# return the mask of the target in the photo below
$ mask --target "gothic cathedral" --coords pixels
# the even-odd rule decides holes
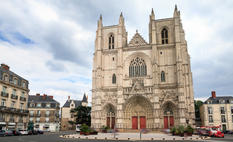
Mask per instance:
[[[103,26],[102,21],[102,15],[98,21],[98,27],[96,33],[95,48],[93,60],[92,83],[92,104],[91,123],[92,127],[98,129],[105,125],[111,128],[116,128],[121,131],[125,131],[135,129],[158,129],[169,128],[180,125],[195,125],[194,104],[194,98],[192,78],[192,74],[190,64],[190,57],[188,53],[186,40],[180,17],[180,11],[175,7],[174,13],[172,18],[160,19],[155,19],[153,8],[150,16],[149,29],[149,42],[145,41],[141,35],[137,31],[131,40],[127,43],[127,34],[124,23],[124,18],[121,12],[118,25]]]

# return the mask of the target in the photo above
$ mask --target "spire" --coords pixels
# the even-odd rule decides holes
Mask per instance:
[[[152,20],[156,19],[155,18],[154,12],[152,7],[151,16],[150,14],[150,19]]]
[[[180,13],[177,8],[177,5],[175,5],[175,7],[173,17],[179,17],[179,13]]]
[[[87,102],[87,98],[85,92],[82,100],[82,102]]]
[[[124,25],[124,18],[122,12],[121,13],[119,19],[119,25]]]
[[[100,14],[100,17],[98,21],[98,28],[101,28],[103,26],[102,21],[102,14]]]

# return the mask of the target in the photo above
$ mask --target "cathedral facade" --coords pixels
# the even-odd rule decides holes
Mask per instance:
[[[92,104],[91,123],[92,127],[98,129],[104,126],[111,128],[116,128],[120,130],[145,129],[158,129],[169,128],[180,125],[194,125],[195,120],[194,109],[194,98],[192,78],[192,74],[190,64],[190,57],[188,53],[186,40],[180,17],[180,11],[175,7],[174,13],[172,18],[160,19],[155,19],[153,8],[150,16],[149,27],[149,42],[145,41],[141,35],[137,31],[131,40],[127,42],[127,33],[125,27],[123,14],[120,14],[118,25],[107,26],[103,26],[102,21],[102,15],[98,21],[98,27],[96,32],[95,49],[93,61],[92,82]]]

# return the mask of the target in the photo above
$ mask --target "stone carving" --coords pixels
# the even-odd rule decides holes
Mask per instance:
[[[147,45],[148,44],[142,37],[138,32],[137,30],[136,33],[133,37],[129,43],[128,47],[129,46],[136,46]]]
[[[168,101],[170,101],[174,103],[178,102],[178,97],[176,93],[174,92],[176,91],[171,90],[173,91],[165,91],[163,89],[159,99],[161,104],[161,105]]]
[[[142,80],[137,79],[133,80],[133,83],[132,88],[130,94],[134,94],[143,93],[145,92],[143,81],[143,80]]]

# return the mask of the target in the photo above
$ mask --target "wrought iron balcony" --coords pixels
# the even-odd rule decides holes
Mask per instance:
[[[26,101],[26,98],[21,96],[20,97],[21,102],[22,101]]]
[[[29,111],[27,110],[20,109],[3,106],[0,106],[0,112],[9,113],[15,114],[28,115]]]
[[[1,91],[1,96],[6,97],[8,98],[9,94],[5,92]]]
[[[18,96],[13,94],[11,94],[11,98],[17,100],[18,98]]]
[[[19,123],[23,123],[23,119],[19,119],[18,121]]]
[[[14,118],[11,117],[9,120],[9,122],[15,122]]]

